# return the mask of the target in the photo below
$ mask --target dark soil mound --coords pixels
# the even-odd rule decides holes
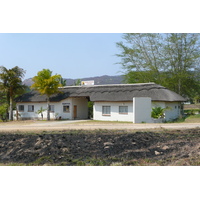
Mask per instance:
[[[122,165],[131,165],[135,164],[131,160],[143,159],[166,160],[171,157],[184,158],[198,156],[199,154],[200,134],[200,130],[195,129],[193,130],[187,130],[183,132],[177,131],[173,133],[164,133],[142,132],[130,133],[132,132],[102,130],[89,132],[85,131],[74,131],[51,133],[44,132],[41,134],[12,134],[8,133],[0,134],[0,163],[22,163],[34,165],[42,165],[46,163],[52,165],[87,165],[87,163],[95,160],[94,165],[109,165],[114,162],[120,162],[125,161]],[[104,162],[95,162],[98,160]]]

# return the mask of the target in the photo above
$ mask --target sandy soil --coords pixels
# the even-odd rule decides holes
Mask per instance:
[[[78,120],[74,121],[68,120],[70,121],[28,121],[8,122],[0,123],[0,132],[11,131],[33,131],[54,130],[65,130],[74,129],[79,130],[81,129],[86,130],[105,129],[126,130],[134,130],[153,129],[187,129],[200,128],[200,122],[198,123],[166,123],[158,124],[154,123],[150,124],[139,124],[127,123],[105,122],[94,122],[90,120]]]

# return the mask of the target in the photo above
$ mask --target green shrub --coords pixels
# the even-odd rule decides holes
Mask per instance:
[[[157,119],[165,117],[164,116],[165,108],[157,107],[153,108],[152,107],[151,117]]]
[[[2,120],[6,119],[6,117],[8,109],[8,105],[9,104],[5,103],[1,105],[0,106],[0,117]]]
[[[184,110],[184,113],[188,115],[194,115],[198,113],[200,113],[200,109],[192,109],[188,110]]]

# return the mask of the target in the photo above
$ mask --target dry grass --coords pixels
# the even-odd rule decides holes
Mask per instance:
[[[196,114],[198,115],[191,115],[185,119],[185,123],[200,123],[200,114]]]

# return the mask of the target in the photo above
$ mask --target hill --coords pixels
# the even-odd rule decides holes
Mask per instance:
[[[103,76],[98,76],[94,77],[82,78],[79,80],[83,81],[94,80],[95,85],[113,84],[121,84],[123,81],[123,76],[121,75],[115,76],[111,76],[105,75]],[[74,83],[79,79],[75,79],[63,78],[66,80],[67,84],[67,86],[74,85]],[[30,79],[25,79],[23,82],[25,85],[30,86],[33,84],[32,78],[28,78]]]

